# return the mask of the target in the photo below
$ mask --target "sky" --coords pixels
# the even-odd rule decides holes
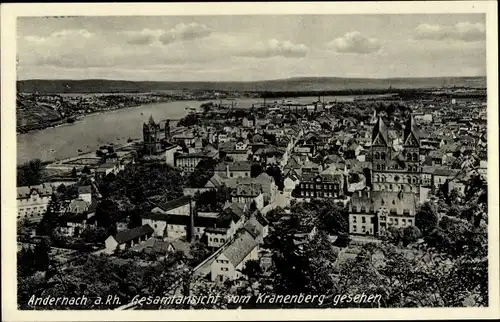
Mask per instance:
[[[422,15],[411,14],[379,15],[269,15],[247,16],[230,15],[218,16],[134,16],[20,17],[17,22],[18,79],[116,79],[142,81],[252,81],[298,77],[349,77],[372,78],[462,76],[486,76],[485,14],[444,14]]]

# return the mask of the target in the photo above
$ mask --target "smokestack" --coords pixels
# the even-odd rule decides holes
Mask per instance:
[[[189,199],[190,218],[190,226],[188,232],[188,237],[187,235],[188,242],[191,242],[194,236],[195,227],[194,226],[194,215],[195,217],[193,206],[193,201],[191,197]]]

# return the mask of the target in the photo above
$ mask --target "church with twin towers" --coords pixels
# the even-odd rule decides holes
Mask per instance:
[[[402,147],[396,149],[393,145],[388,133],[388,128],[380,116],[378,118],[372,131],[371,157],[372,161],[372,191],[386,191],[412,193],[419,195],[420,191],[421,173],[422,169],[420,159],[421,155],[420,150],[420,138],[413,117],[410,116],[405,125],[403,133],[402,143]]]

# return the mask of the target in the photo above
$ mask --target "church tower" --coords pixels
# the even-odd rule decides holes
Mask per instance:
[[[166,141],[170,141],[171,137],[170,120],[167,120],[165,124],[165,139]]]
[[[151,114],[148,123],[143,123],[143,133],[144,149],[145,153],[152,154],[156,154],[160,148],[160,144],[158,136],[159,129],[159,125],[155,123],[155,122]]]
[[[405,124],[403,140],[403,156],[405,161],[406,177],[406,181],[410,186],[412,191],[418,193],[419,191],[421,169],[420,160],[420,139],[416,127],[415,123],[411,115],[409,119]]]
[[[386,126],[381,117],[379,117],[372,131],[371,157],[372,161],[372,185],[374,191],[383,190],[379,188],[384,183],[383,177],[379,174],[383,174],[386,170],[387,163],[391,156],[391,147],[388,136],[388,130]]]

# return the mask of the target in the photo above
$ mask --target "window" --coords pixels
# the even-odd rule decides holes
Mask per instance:
[[[378,164],[377,163],[376,168],[377,170],[381,170],[381,166]]]
[[[375,154],[375,159],[380,159],[380,155],[377,151]]]
[[[408,219],[408,225],[412,225],[412,219]]]
[[[385,152],[382,152],[381,155],[381,159],[384,160],[385,160],[386,156]]]
[[[154,228],[157,228],[157,224],[154,224]]]
[[[361,207],[361,212],[364,213],[366,212],[366,207],[364,206]],[[364,221],[364,216],[363,219]]]
[[[227,267],[223,267],[222,266],[221,271],[228,271],[228,268]]]
[[[362,226],[362,232],[365,233],[366,231],[366,227],[364,226]]]
[[[218,243],[216,242],[218,242],[218,238],[214,238],[214,240],[213,238],[214,242]]]
[[[402,224],[405,225],[406,225],[406,219],[403,218],[402,220]]]
[[[394,222],[397,226],[398,224],[398,218],[394,218]]]
[[[356,222],[357,216],[353,216],[353,223],[356,223],[357,221]]]
[[[225,241],[225,239],[221,238],[220,241],[222,243],[226,242]]]
[[[362,223],[366,223],[366,219],[363,215],[362,219]],[[364,226],[363,227],[364,229]]]
[[[353,227],[353,231],[357,231],[357,229],[356,225],[351,226]]]

